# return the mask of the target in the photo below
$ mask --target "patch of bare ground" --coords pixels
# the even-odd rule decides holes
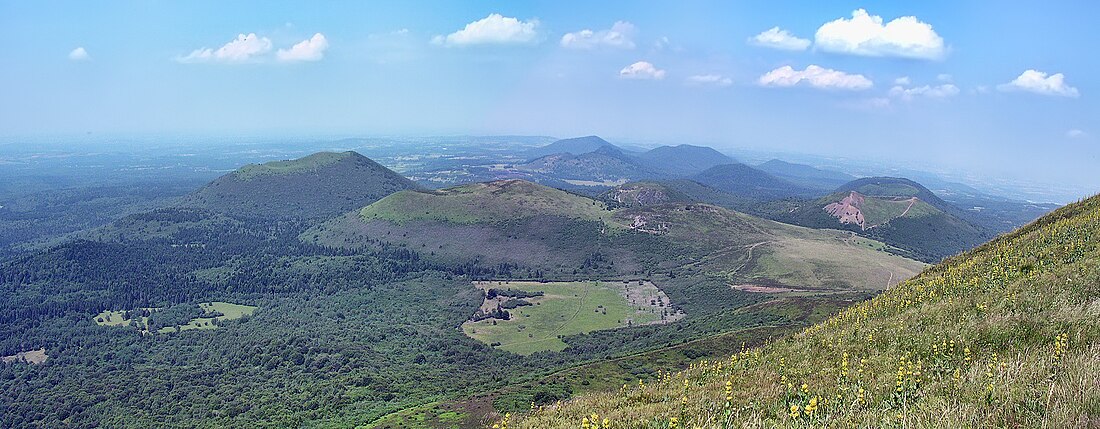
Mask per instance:
[[[42,349],[20,352],[13,355],[0,357],[0,361],[4,363],[8,363],[21,362],[33,364],[40,364],[45,362],[48,358],[45,348],[40,348]]]
[[[637,280],[633,281],[625,280],[620,285],[620,293],[635,310],[635,314],[640,315],[647,313],[658,313],[660,317],[656,319],[640,325],[664,324],[671,323],[683,319],[686,315],[683,311],[669,306],[669,298],[657,285],[647,280]]]
[[[829,204],[823,208],[824,210],[838,219],[841,224],[855,224],[866,230],[865,220],[861,208],[864,202],[864,196],[852,190],[849,195],[838,202]]]
[[[736,285],[730,285],[733,289],[745,292],[754,293],[764,293],[769,294],[789,292],[803,291],[799,289],[758,285],[750,284],[738,284]]]

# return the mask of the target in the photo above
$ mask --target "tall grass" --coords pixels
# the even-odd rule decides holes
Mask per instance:
[[[925,270],[922,274],[802,332],[755,349],[747,349],[723,359],[699,362],[682,372],[664,374],[654,383],[623,386],[616,391],[587,395],[511,417],[511,428],[674,428],[789,427],[1100,427],[1100,196],[1061,209],[1017,231]],[[601,421],[584,420],[595,414]]]

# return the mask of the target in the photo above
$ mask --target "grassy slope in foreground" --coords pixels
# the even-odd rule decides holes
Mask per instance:
[[[998,427],[1009,426],[1088,427],[1100,419],[1100,271],[1100,196],[1061,209],[1020,230],[929,269],[917,277],[791,337],[717,361],[696,363],[692,368],[644,386],[628,386],[618,391],[589,395],[538,410],[508,425],[513,428],[581,428],[583,418],[597,412],[603,428],[727,427]]]

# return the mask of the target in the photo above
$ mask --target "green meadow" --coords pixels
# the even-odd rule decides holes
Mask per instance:
[[[199,306],[204,312],[204,316],[192,319],[189,323],[175,327],[165,327],[158,330],[157,333],[168,333],[200,329],[217,329],[217,321],[223,321],[239,319],[245,316],[251,316],[258,307],[230,303],[226,302],[209,302],[207,303],[200,303]],[[206,317],[205,315],[221,313],[221,315]]]
[[[527,355],[541,351],[561,351],[567,347],[560,337],[600,330],[651,323],[661,319],[662,308],[647,301],[632,305],[627,298],[626,287],[639,287],[616,282],[584,281],[580,282],[551,282],[547,283],[531,282],[489,282],[479,285],[486,290],[491,287],[516,289],[530,292],[543,292],[543,296],[526,298],[532,305],[519,307],[510,310],[510,320],[488,319],[467,322],[462,325],[463,331],[469,336],[485,343],[496,345],[499,349],[523,355]]]

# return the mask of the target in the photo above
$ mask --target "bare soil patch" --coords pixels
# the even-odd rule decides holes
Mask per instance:
[[[42,349],[20,352],[13,355],[0,357],[0,361],[4,363],[8,363],[21,362],[33,364],[40,364],[45,362],[48,358],[45,348],[40,348]]]

